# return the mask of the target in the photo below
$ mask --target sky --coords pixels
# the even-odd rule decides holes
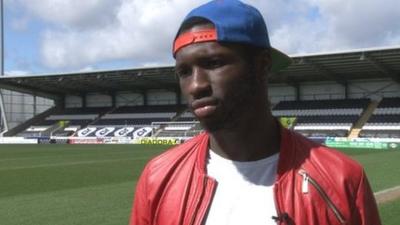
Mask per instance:
[[[171,53],[172,41],[183,18],[192,8],[206,2],[202,0],[3,0],[4,8],[4,66],[6,75],[48,74],[150,67],[175,65]],[[400,0],[242,0],[258,8],[266,20],[272,45],[290,55],[296,55],[326,52],[347,51],[353,49],[400,46]]]

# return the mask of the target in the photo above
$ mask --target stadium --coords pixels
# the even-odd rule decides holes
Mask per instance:
[[[92,139],[94,143],[113,142],[121,143],[132,142],[144,137],[185,139],[199,133],[201,128],[195,118],[186,108],[172,67],[161,67],[68,74],[51,74],[31,76],[9,76],[0,78],[0,87],[7,90],[31,95],[33,100],[30,104],[24,101],[19,100],[11,94],[4,94],[2,110],[5,114],[1,122],[7,130],[2,132],[4,137],[16,136],[35,142],[53,142],[57,140],[88,143]],[[400,48],[389,48],[385,49],[367,49],[356,51],[293,56],[293,63],[289,68],[270,76],[268,89],[274,115],[305,136],[314,137],[369,138],[388,138],[399,139],[400,117]],[[33,116],[25,120],[28,106]]]
[[[188,109],[180,91],[173,66],[61,74],[49,74],[0,77],[1,99],[1,150],[0,183],[4,184],[0,189],[0,212],[7,212],[0,217],[7,224],[58,224],[59,218],[66,218],[64,224],[127,224],[128,216],[135,183],[146,161],[170,146],[181,143],[202,131],[200,124]],[[361,162],[369,175],[375,193],[385,193],[400,185],[398,161],[400,150],[400,47],[390,47],[304,55],[292,55],[293,63],[288,68],[269,76],[268,91],[273,113],[283,125],[323,144],[340,149]],[[400,201],[394,197],[381,200],[377,196],[384,224],[395,224],[399,219]],[[99,144],[124,144],[120,145],[103,145]]]

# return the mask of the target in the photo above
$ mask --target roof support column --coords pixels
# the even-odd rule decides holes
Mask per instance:
[[[344,86],[344,93],[345,99],[348,99],[349,86],[347,82],[346,82]]]
[[[86,98],[86,94],[81,94],[82,102],[82,108],[86,108],[87,106]]]
[[[33,116],[36,116],[37,114],[37,96],[35,95],[31,96],[33,97]]]
[[[1,47],[0,52],[0,64],[1,62],[0,69],[0,76],[4,76],[4,39],[3,41],[4,34],[3,36],[4,26],[3,19],[4,17],[3,12],[4,14],[3,4],[3,0],[0,0],[0,14],[1,12],[0,19],[0,43]],[[0,136],[2,135],[3,131],[8,131],[8,123],[5,111],[5,106],[3,96],[2,89],[0,89]]]
[[[147,91],[143,91],[142,93],[143,97],[143,104],[144,106],[148,106],[148,98]]]
[[[54,99],[54,101],[55,107],[61,110],[64,110],[66,107],[66,95],[62,96],[64,97],[58,99]]]
[[[112,102],[112,108],[115,108],[116,106],[116,92],[112,92],[110,93]]]
[[[0,88],[0,136],[2,136],[3,132],[9,131],[8,130],[8,123],[5,111],[5,106],[2,91]]]
[[[301,91],[300,86],[301,85],[297,84],[294,86],[295,90],[295,97],[296,101],[298,101],[302,98],[300,98],[301,92],[300,94]]]
[[[176,88],[175,91],[176,97],[176,101],[178,105],[182,105],[181,92],[180,88]]]

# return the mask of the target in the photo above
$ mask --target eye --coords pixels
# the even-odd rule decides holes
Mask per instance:
[[[191,69],[188,67],[180,67],[175,69],[177,77],[180,78],[185,78],[191,75],[192,73]]]
[[[204,67],[209,69],[213,69],[221,67],[225,65],[224,61],[218,58],[213,58],[206,60],[204,63]]]

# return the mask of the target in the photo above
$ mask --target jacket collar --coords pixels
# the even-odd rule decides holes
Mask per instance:
[[[291,169],[294,166],[296,157],[295,144],[295,140],[293,137],[294,133],[291,131],[285,128],[281,127],[281,137],[280,152],[278,164],[277,175],[276,179],[277,181],[281,180],[284,176],[288,174],[287,171]]]
[[[207,132],[203,132],[198,136],[199,140],[197,141],[197,145],[194,146],[194,147],[197,152],[196,167],[199,173],[200,172],[202,174],[206,174],[206,166],[209,148],[209,135]]]
[[[281,179],[286,173],[289,170],[294,166],[295,162],[296,154],[293,135],[293,132],[285,128],[281,127],[280,130],[280,139],[281,137],[280,144],[280,150],[279,157],[277,175],[277,181]],[[197,136],[198,140],[194,146],[193,146],[197,152],[197,156],[196,165],[198,171],[202,174],[207,174],[206,166],[209,148],[209,134],[206,132],[204,132]]]

